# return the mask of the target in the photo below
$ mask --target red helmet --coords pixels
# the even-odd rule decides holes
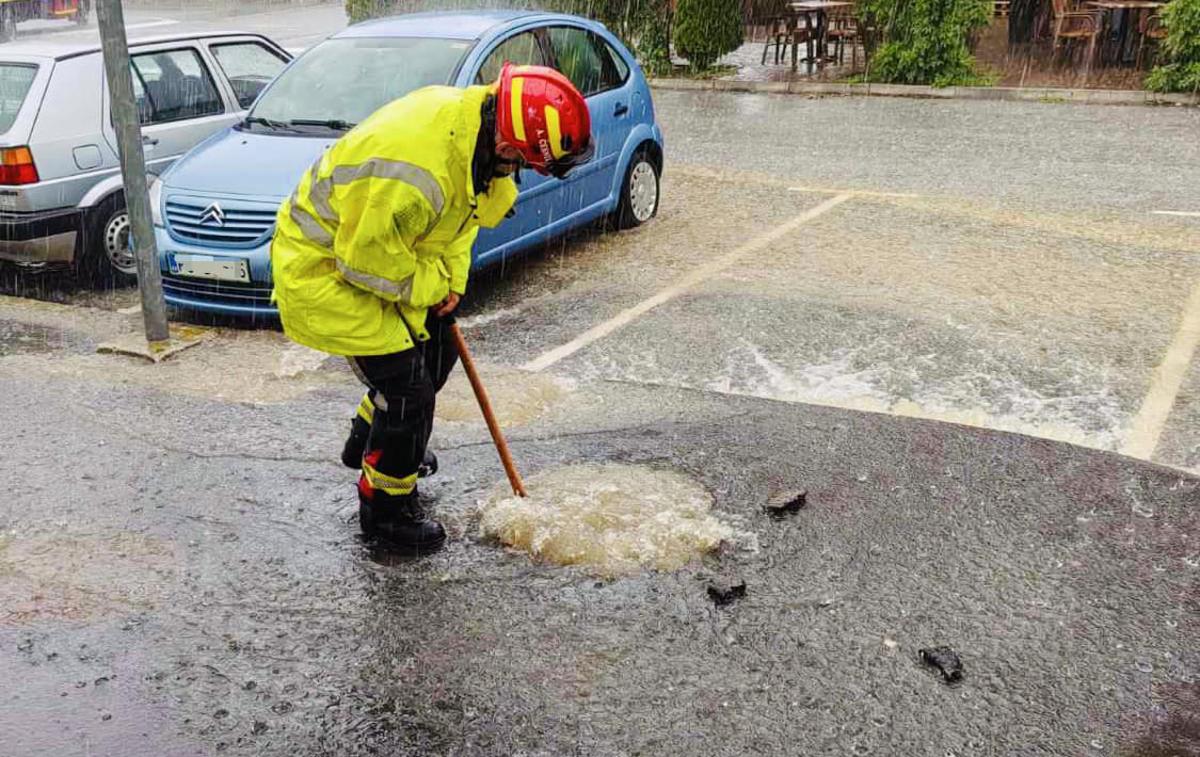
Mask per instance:
[[[497,96],[497,126],[501,139],[519,150],[527,164],[540,174],[564,178],[573,168],[587,162],[592,156],[594,149],[591,136],[590,115],[585,99],[572,83],[558,71],[543,66],[517,66],[505,62],[499,77]]]

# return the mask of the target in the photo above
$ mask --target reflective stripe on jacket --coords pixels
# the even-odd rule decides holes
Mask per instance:
[[[480,226],[496,226],[511,208],[518,192],[512,178],[492,180],[484,194],[477,194],[471,176],[471,164],[481,123],[481,109],[489,88],[428,87],[386,105],[340,139],[304,175],[292,196],[280,206],[271,251],[275,298],[286,334],[301,344],[333,354],[366,356],[401,351],[426,338],[425,312],[452,292],[464,294],[471,262],[471,250]]]

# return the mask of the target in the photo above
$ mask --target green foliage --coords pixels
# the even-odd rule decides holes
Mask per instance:
[[[930,84],[934,86],[970,85],[979,83],[968,41],[972,33],[989,24],[991,4],[983,0],[864,0],[860,12],[871,21],[863,26],[872,26],[881,30],[883,38],[870,60],[869,76],[872,81],[908,84]]]
[[[679,0],[675,16],[674,41],[677,49],[689,62],[693,70],[707,70],[720,57],[738,48],[743,42],[742,10],[739,0]]]
[[[1146,87],[1152,91],[1167,92],[1200,92],[1200,0],[1172,0],[1166,7],[1161,15],[1168,34],[1162,44],[1162,53],[1166,62],[1156,67],[1147,78]]]
[[[1147,89],[1157,92],[1195,92],[1200,91],[1200,63],[1168,64],[1155,67],[1146,78],[1145,85]]]
[[[649,11],[636,39],[634,50],[647,75],[654,77],[669,75],[673,70],[670,53],[670,17],[665,8]]]
[[[394,4],[388,0],[345,0],[345,7],[350,23],[357,23],[372,18],[388,14]]]

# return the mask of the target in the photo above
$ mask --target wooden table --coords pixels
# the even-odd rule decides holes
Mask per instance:
[[[1130,33],[1131,28],[1139,24],[1141,14],[1146,11],[1154,11],[1162,8],[1167,4],[1158,0],[1087,0],[1086,5],[1102,12],[1106,18],[1105,25],[1106,33],[1101,45],[1101,59],[1119,63],[1127,63],[1136,58],[1136,35]],[[1116,23],[1118,14],[1122,16],[1120,25]]]
[[[836,9],[853,7],[854,3],[846,0],[802,0],[791,3],[790,7],[797,13],[799,17],[803,17],[809,28],[815,31],[807,42],[806,52],[807,56],[802,60],[809,64],[810,72],[814,64],[820,66],[832,59],[826,53],[827,49],[828,11]],[[793,56],[793,69],[796,69],[796,58]],[[816,47],[818,54],[814,50],[814,42]]]

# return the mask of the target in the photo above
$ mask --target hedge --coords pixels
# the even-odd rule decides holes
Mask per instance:
[[[1152,91],[1169,92],[1200,92],[1200,0],[1171,0],[1162,13],[1167,35],[1162,44],[1162,52],[1165,63],[1154,68],[1146,80],[1146,87]]]
[[[743,41],[743,15],[740,0],[679,0],[676,12],[673,33],[676,48],[681,55],[687,58],[692,69],[700,71],[709,69],[718,58],[737,49]]]
[[[986,0],[863,0],[860,9],[863,25],[876,29],[882,38],[869,63],[868,76],[871,80],[892,83],[946,86],[979,83],[968,41],[974,32],[988,25],[991,14],[991,3]]]

